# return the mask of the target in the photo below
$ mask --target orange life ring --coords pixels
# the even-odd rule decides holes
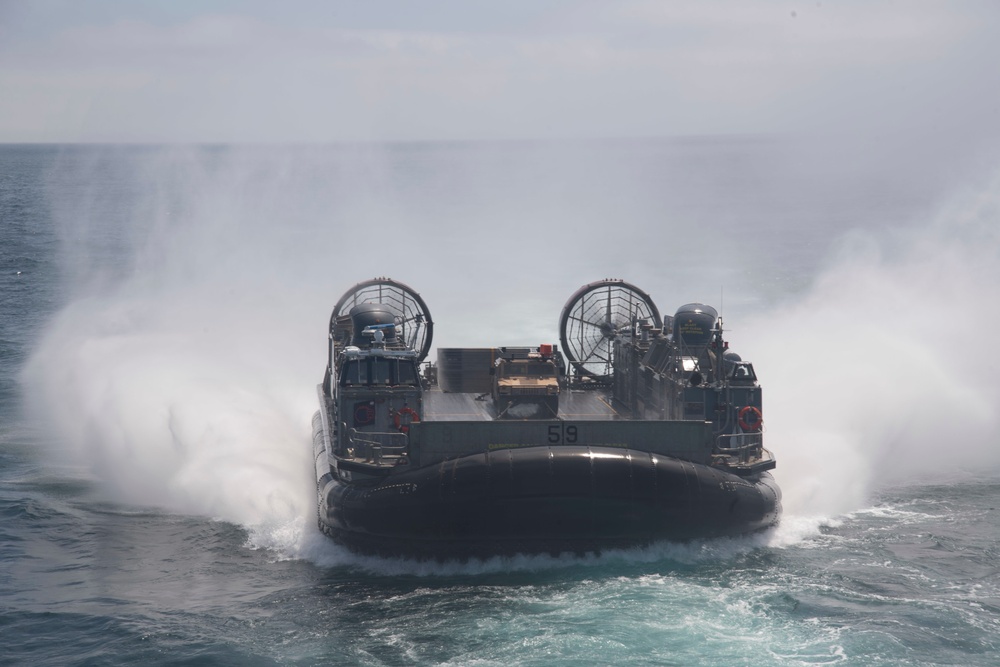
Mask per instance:
[[[738,419],[740,427],[745,431],[750,431],[755,432],[759,430],[762,425],[762,414],[761,410],[754,406],[745,406],[740,410]],[[747,421],[747,414],[752,415],[752,421]]]
[[[418,413],[413,409],[409,407],[404,407],[395,413],[394,420],[395,429],[403,433],[408,433],[409,429],[409,424],[414,423],[418,423],[420,420]],[[401,418],[403,414],[409,415],[410,418],[408,422],[403,423]]]

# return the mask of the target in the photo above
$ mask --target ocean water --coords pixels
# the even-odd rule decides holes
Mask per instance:
[[[991,341],[1000,324],[1000,152],[987,142],[975,147],[864,139],[719,138],[681,140],[298,146],[288,147],[0,146],[0,665],[1000,665],[1000,364]],[[386,274],[419,290],[435,318],[435,347],[523,344],[557,340],[558,311],[578,286],[605,277],[622,277],[650,293],[664,314],[691,300],[719,306],[734,349],[753,362],[764,386],[766,438],[777,459],[786,512],[778,528],[756,535],[592,555],[439,563],[367,558],[349,554],[316,531],[309,422],[325,360],[325,329],[332,304],[354,282]]]

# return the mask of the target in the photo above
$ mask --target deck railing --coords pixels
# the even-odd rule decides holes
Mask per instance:
[[[717,436],[715,453],[718,454],[738,457],[740,463],[746,463],[753,459],[761,456],[763,449],[763,441],[762,432],[742,433],[724,434]]]
[[[376,432],[362,431],[352,428],[349,432],[348,445],[355,450],[354,458],[362,458],[371,463],[380,464],[385,458],[390,457],[395,460],[406,453],[408,445],[408,439],[406,434],[399,432]]]

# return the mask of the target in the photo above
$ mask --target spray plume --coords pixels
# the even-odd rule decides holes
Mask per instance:
[[[997,404],[1000,399],[1000,365],[989,341],[1000,325],[1000,179],[996,178],[983,189],[956,196],[931,223],[882,235],[854,232],[842,240],[829,265],[804,297],[753,319],[744,331],[744,341],[754,353],[766,391],[769,443],[780,455],[779,481],[785,494],[787,508],[795,512],[831,516],[860,508],[879,487],[911,481],[948,480],[954,475],[995,471],[999,464]]]
[[[221,518],[248,526],[254,544],[319,561],[353,562],[315,532],[309,425],[325,351],[324,331],[330,306],[343,289],[363,278],[387,273],[419,288],[431,304],[440,331],[464,331],[441,345],[524,342],[523,321],[555,316],[573,288],[602,275],[619,275],[668,286],[684,266],[612,255],[613,265],[576,266],[591,248],[593,235],[567,236],[539,224],[529,211],[536,205],[550,214],[569,190],[580,203],[565,216],[588,225],[594,181],[609,182],[604,171],[540,193],[536,179],[506,183],[508,166],[481,179],[506,185],[498,199],[458,203],[430,182],[413,184],[392,171],[407,155],[387,158],[383,149],[342,147],[287,150],[184,149],[118,153],[98,165],[71,161],[55,172],[52,201],[72,296],[38,345],[25,372],[25,382],[59,446],[93,468],[114,499]],[[776,544],[801,530],[800,517],[833,516],[862,507],[878,483],[997,465],[998,369],[987,340],[1000,326],[1000,213],[1000,180],[944,211],[935,223],[882,238],[850,234],[807,293],[738,323],[738,348],[755,361],[764,386],[769,443],[779,458],[778,478],[786,494],[786,534],[773,537]],[[471,282],[454,279],[481,271],[484,251],[495,250],[509,263],[512,275],[537,275],[538,260],[557,244],[571,267],[515,306],[509,294],[496,288],[470,303]],[[650,247],[694,247],[675,229],[649,227]],[[506,314],[514,335],[497,328],[483,341],[482,314]],[[465,224],[475,212],[497,221],[479,233]],[[462,177],[445,149],[442,179]],[[123,183],[129,188],[107,201],[101,195]],[[410,188],[430,192],[428,202],[405,194]],[[658,219],[634,201],[635,214]],[[532,238],[526,246],[508,242],[519,235]],[[364,240],[377,230],[378,244]]]

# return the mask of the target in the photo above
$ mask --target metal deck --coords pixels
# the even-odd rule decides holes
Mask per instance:
[[[488,394],[483,400],[476,400],[477,394],[461,393],[445,393],[436,388],[423,393],[423,421],[491,421],[496,418],[492,400]],[[602,392],[590,390],[564,391],[559,396],[559,419],[580,421],[625,419],[609,403]]]

